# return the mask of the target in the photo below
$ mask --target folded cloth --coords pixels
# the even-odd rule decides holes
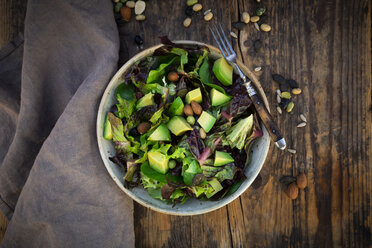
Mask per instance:
[[[0,119],[3,126],[0,130],[5,133],[0,139],[0,208],[10,221],[1,247],[134,247],[133,212],[133,202],[120,191],[108,174],[100,157],[96,140],[95,125],[99,101],[108,82],[117,68],[119,45],[118,33],[113,15],[111,0],[62,0],[48,1],[28,0],[23,46],[19,43],[13,44],[13,51],[8,47],[0,52]],[[21,79],[17,74],[22,66]]]

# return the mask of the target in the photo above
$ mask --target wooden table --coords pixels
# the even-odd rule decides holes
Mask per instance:
[[[251,69],[261,65],[260,79],[271,105],[272,112],[288,142],[288,146],[297,150],[296,155],[280,151],[272,145],[263,169],[252,187],[239,198],[226,207],[205,215],[189,217],[169,216],[152,211],[135,204],[135,221],[136,243],[138,247],[333,247],[370,247],[372,222],[371,202],[372,144],[372,127],[371,22],[371,0],[329,1],[275,1],[261,0],[267,9],[268,18],[266,22],[272,26],[272,32],[266,33],[257,31],[252,23],[239,33],[238,39],[231,38],[240,58]],[[121,57],[125,60],[139,51],[133,40],[137,33],[145,39],[144,48],[159,43],[158,36],[167,35],[172,40],[183,39],[196,40],[214,44],[208,28],[209,24],[204,21],[201,13],[193,17],[191,26],[186,30],[182,24],[184,17],[184,1],[171,1],[153,0],[148,2],[145,22],[140,23],[133,20],[119,28],[122,46],[128,48],[121,51]],[[243,10],[253,14],[258,5],[254,0],[244,1],[238,0],[226,1],[200,0],[204,10],[211,8],[214,15],[213,21],[218,20],[230,29],[232,22],[238,20]],[[270,79],[273,72],[298,80],[303,93],[295,98],[294,114],[277,114],[275,92],[277,85]],[[286,197],[279,179],[284,175],[295,175],[302,171],[306,172],[309,183],[308,187],[300,193],[298,199],[292,201]],[[0,4],[0,10],[16,19],[15,24],[21,24],[22,11],[12,9],[9,5]],[[20,28],[16,25],[11,29],[1,22],[0,32],[2,44]],[[296,128],[301,112],[308,118],[307,127]],[[259,38],[263,43],[262,52],[254,53],[253,42]],[[13,4],[24,2],[13,0]]]

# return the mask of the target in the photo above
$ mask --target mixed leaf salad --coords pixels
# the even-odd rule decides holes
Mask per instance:
[[[152,55],[137,62],[123,78],[123,82],[117,87],[115,96],[118,101],[107,114],[104,129],[104,138],[114,142],[116,153],[110,160],[124,169],[124,184],[127,188],[143,186],[151,197],[174,204],[183,203],[189,198],[217,200],[236,191],[245,179],[244,170],[249,165],[252,145],[257,138],[263,135],[253,106],[239,77],[235,75],[231,66],[222,58],[215,60],[211,59],[209,48],[201,46],[186,46],[173,43],[165,37],[162,37],[163,46],[157,49]]]

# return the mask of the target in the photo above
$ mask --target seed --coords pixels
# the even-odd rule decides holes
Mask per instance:
[[[133,1],[127,1],[126,4],[126,6],[130,8],[134,8],[135,6],[135,2]]]
[[[276,108],[279,114],[282,114],[282,110],[278,105],[277,108]]]
[[[205,11],[204,14],[205,15],[207,15],[210,11],[211,13],[211,9],[209,9]]]
[[[170,72],[167,77],[169,81],[174,82],[178,81],[179,77],[178,73],[176,72]]]
[[[124,21],[129,22],[129,21],[131,17],[131,9],[125,6],[121,8],[120,11],[122,17]]]
[[[144,21],[146,19],[145,15],[139,14],[141,15],[136,15],[136,20],[139,21]]]
[[[135,3],[135,14],[138,15],[142,14],[145,10],[146,6],[146,3],[144,1],[140,0],[139,0]]]
[[[296,179],[296,182],[299,189],[303,189],[306,188],[307,184],[307,179],[306,174],[302,172],[302,173],[299,174]]]
[[[233,22],[232,25],[232,27],[238,29],[239,30],[243,30],[246,26],[246,24],[242,22]]]
[[[233,32],[230,32],[230,34],[233,38],[237,39],[238,37],[236,36],[238,35]]]
[[[142,40],[141,36],[137,35],[135,37],[135,43],[139,46],[143,44],[143,38]]]
[[[258,16],[252,16],[250,19],[251,22],[255,23],[259,21],[260,17]]]
[[[170,160],[168,163],[168,167],[171,169],[175,168],[177,164],[175,160]]]
[[[260,0],[256,0],[257,3],[260,3],[262,1]]]
[[[183,109],[186,116],[192,116],[193,115],[193,111],[191,105],[187,104],[183,107],[185,108]]]
[[[287,196],[291,199],[292,199],[292,200],[297,198],[298,196],[298,188],[296,183],[294,182],[292,183],[287,187],[286,192]]]
[[[242,22],[243,22],[247,24],[250,22],[250,17],[249,13],[245,12],[243,12],[242,15]]]
[[[198,0],[187,0],[187,4],[186,2],[187,6],[192,6],[197,3],[198,3]]]
[[[195,118],[192,116],[188,116],[186,120],[187,120],[187,121],[190,125],[194,125],[195,123]]]
[[[281,94],[281,98],[290,99],[291,99],[291,95],[290,92],[282,92]]]
[[[190,26],[191,22],[192,19],[189,17],[188,17],[184,20],[183,24],[185,28],[186,26],[186,28]]]
[[[295,80],[291,79],[287,79],[286,81],[291,88],[293,89],[294,88],[298,88],[299,86],[297,82]]]
[[[299,123],[297,126],[298,128],[305,127],[306,126],[306,122],[301,122],[303,123]]]
[[[299,88],[294,88],[293,90],[292,88],[292,92],[294,95],[298,95],[301,94],[302,90]]]
[[[141,123],[137,126],[137,129],[138,131],[141,135],[145,133],[150,129],[151,125],[151,124],[147,122],[143,122]]]
[[[191,101],[191,106],[193,111],[196,115],[200,115],[201,114],[203,110],[200,104],[194,101]]]
[[[194,5],[193,4],[192,8],[194,12],[197,12],[201,10],[202,9],[202,5],[198,3]]]
[[[277,103],[281,103],[281,99],[280,95],[277,95]]]
[[[206,137],[206,133],[204,129],[202,128],[200,128],[199,133],[201,139],[205,139]]]
[[[257,17],[258,16],[262,16],[263,14],[266,10],[267,9],[263,6],[264,7],[259,7],[256,12]]]
[[[118,0],[114,0],[114,3],[118,3],[120,1]]]
[[[285,78],[282,76],[278,74],[272,74],[272,79],[276,82],[280,84],[284,83],[285,82]]]
[[[254,68],[254,71],[257,72],[261,71],[262,69],[263,68],[259,66],[259,67]]]
[[[288,113],[292,111],[294,107],[294,104],[291,100],[291,102],[289,102],[286,108],[286,110]]]
[[[292,149],[288,148],[287,151],[293,154],[296,154],[296,150],[294,149]]]
[[[256,23],[254,23],[254,27],[259,31],[260,31],[259,25]]]
[[[208,13],[208,14],[204,16],[204,20],[206,21],[210,21],[213,17],[213,13],[211,12]]]
[[[185,14],[190,17],[192,16],[194,12],[192,7],[191,6],[187,6],[185,10]]]
[[[115,8],[115,12],[120,12],[121,9],[123,5],[121,2],[117,2],[119,3],[116,3]]]
[[[267,24],[261,24],[261,26],[260,26],[262,31],[267,32],[269,32],[271,30],[271,26]]]
[[[307,122],[307,120],[305,116],[303,115],[305,114],[301,114],[300,117],[301,120],[305,122]]]
[[[281,93],[280,89],[277,89],[276,91],[277,95],[279,95],[280,97]]]

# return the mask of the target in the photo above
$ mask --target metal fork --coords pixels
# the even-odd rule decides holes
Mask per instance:
[[[264,125],[268,131],[272,139],[277,147],[283,151],[286,147],[286,143],[271,115],[270,114],[253,87],[249,79],[243,72],[236,62],[236,54],[231,45],[221,25],[222,24],[216,25],[215,23],[215,33],[210,26],[210,30],[223,56],[231,65],[237,69],[239,75],[242,79],[247,90],[248,94],[251,99]]]

